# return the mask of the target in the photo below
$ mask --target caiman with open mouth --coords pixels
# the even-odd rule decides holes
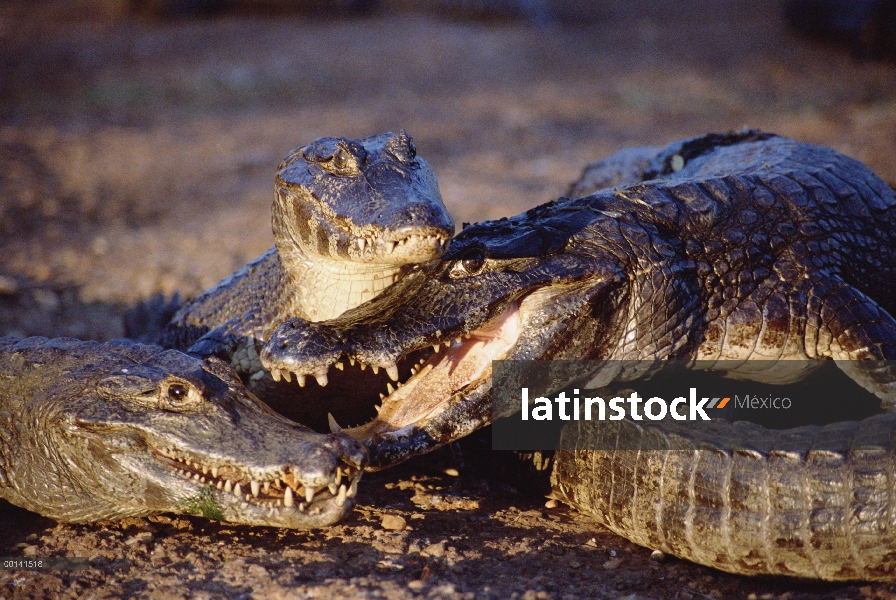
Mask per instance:
[[[593,167],[575,191],[591,195],[552,202],[511,218],[471,225],[456,236],[442,261],[408,274],[372,301],[322,324],[294,318],[275,331],[261,357],[266,367],[319,377],[337,363],[360,363],[397,372],[403,384],[383,391],[374,421],[346,431],[369,446],[373,468],[381,468],[444,444],[519,409],[490,403],[492,361],[505,359],[734,360],[832,359],[854,381],[880,398],[884,413],[864,421],[762,434],[805,449],[764,451],[731,445],[741,437],[735,426],[722,426],[707,437],[678,440],[691,450],[646,453],[630,450],[648,426],[632,424],[618,434],[628,439],[615,451],[559,452],[553,476],[554,494],[635,542],[730,572],[783,574],[831,579],[893,579],[896,575],[896,377],[885,361],[896,359],[896,201],[893,190],[861,163],[831,150],[764,133],[747,131],[704,136],[670,145],[622,153]],[[613,376],[597,372],[570,383],[606,384]],[[831,442],[823,449],[812,445],[819,438]]]

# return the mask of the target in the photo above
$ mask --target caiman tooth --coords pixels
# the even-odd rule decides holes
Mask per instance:
[[[233,491],[232,483],[229,479],[225,481],[224,486],[224,491],[229,493]]]
[[[337,433],[342,431],[342,428],[340,427],[331,413],[328,413],[328,421],[329,427],[332,433]]]
[[[388,394],[392,394],[395,390],[391,383],[387,383],[387,390]]]
[[[280,369],[272,368],[270,372],[272,377],[275,382],[279,382],[281,379],[281,374],[279,370]]]
[[[233,492],[236,497],[241,498],[242,496],[242,489],[240,483],[238,483],[240,482],[236,483],[233,489]]]
[[[306,383],[306,376],[304,375],[296,374],[296,380],[299,386],[301,387],[305,387]]]
[[[204,484],[208,481],[206,479],[203,475],[203,477],[200,477],[199,481]]]
[[[396,242],[385,242],[385,246],[388,253],[392,253],[394,251],[396,244]]]
[[[283,370],[282,369],[281,374],[283,378],[287,382],[291,382],[292,378],[292,373],[288,370]]]
[[[338,485],[341,483],[342,477],[343,476],[342,471],[340,467],[337,467],[336,472],[335,480],[335,484]]]
[[[350,367],[355,365],[355,359],[353,358],[349,358]]]
[[[347,493],[347,497],[352,498],[354,498],[357,494],[358,485],[358,481],[357,479],[352,481]]]
[[[379,366],[371,366],[371,368],[373,372],[375,375],[378,374],[379,370]]]
[[[300,502],[298,506],[298,508],[300,512],[304,512],[306,507],[306,503],[302,502]]]
[[[286,486],[284,493],[283,503],[285,507],[292,507],[294,504],[294,497],[292,489],[288,486]]]
[[[251,480],[250,485],[252,496],[257,497],[259,497],[258,496],[260,492],[260,483],[256,480]]]
[[[379,393],[379,398],[382,400],[384,400],[386,396],[384,393]]]
[[[217,478],[218,478],[218,474],[219,470],[218,467],[212,467],[211,470],[212,477]]]
[[[376,409],[377,414],[379,414],[382,408],[382,406],[380,405],[374,405],[375,411]]]
[[[344,484],[339,486],[338,495],[336,496],[335,503],[336,505],[341,507],[345,504],[347,493],[347,488]]]
[[[411,367],[410,371],[411,373],[411,375],[415,375],[417,371],[418,370],[414,367]]]
[[[263,484],[262,488],[265,493],[268,494],[270,493],[271,484],[270,481],[264,481]]]
[[[195,470],[199,470],[201,469],[201,465],[197,462],[192,463],[192,465]]]
[[[360,368],[363,372],[366,368],[368,366],[364,363],[359,361]]]
[[[315,378],[319,386],[324,387],[328,384],[328,378],[326,374],[316,374]]]
[[[331,494],[335,496],[336,495],[339,488],[339,486],[335,483],[329,483],[328,488]]]
[[[314,498],[315,492],[312,486],[308,485],[305,488],[305,499],[308,504],[311,504]]]
[[[199,481],[200,479],[200,475],[197,473],[193,475],[193,479],[196,481]]]
[[[386,368],[387,374],[392,381],[398,381],[399,377],[399,374],[397,365],[393,364]]]
[[[208,467],[204,465],[201,466],[201,471],[203,475],[206,475],[208,472]]]
[[[339,370],[342,371],[344,370],[344,364],[341,362],[336,362],[335,364],[334,362],[334,367]]]
[[[223,482],[219,480],[216,485],[216,488],[220,490],[223,488]]]
[[[432,348],[434,352],[438,353],[440,348],[440,343],[436,343],[434,344],[433,344]]]
[[[460,337],[456,337],[454,340],[454,342],[458,345],[462,344],[462,338]]]
[[[358,237],[360,238],[357,238],[357,244],[359,248],[360,252],[364,253],[366,246],[366,239],[362,237]]]

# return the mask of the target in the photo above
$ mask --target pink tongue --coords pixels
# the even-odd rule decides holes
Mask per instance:
[[[348,431],[356,439],[364,440],[377,433],[397,430],[411,424],[420,424],[436,411],[447,409],[451,397],[471,382],[490,370],[492,360],[497,359],[519,339],[521,320],[516,306],[511,306],[499,318],[472,334],[470,338],[457,345],[453,344],[434,366],[428,361],[410,381],[387,397],[377,418],[365,425]]]

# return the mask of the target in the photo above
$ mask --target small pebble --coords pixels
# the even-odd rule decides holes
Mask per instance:
[[[417,591],[422,590],[425,586],[425,582],[418,580],[413,580],[407,583],[407,587],[413,590]]]
[[[666,557],[665,553],[659,550],[653,550],[650,556],[651,560],[658,562],[663,562]]]
[[[445,555],[445,545],[444,541],[432,544],[428,546],[423,549],[422,554],[430,556],[437,558],[441,557]]]
[[[26,545],[22,550],[24,556],[29,557],[33,557],[37,556],[38,552],[37,546],[33,545]]]
[[[607,561],[602,565],[605,570],[614,570],[618,568],[622,563],[621,559],[617,558],[612,558]]]
[[[383,529],[397,531],[403,531],[407,526],[407,521],[402,517],[397,515],[387,514],[382,517],[381,526]]]
[[[458,470],[454,468],[448,468],[444,470],[445,474],[452,477],[457,477],[460,475]]]
[[[548,499],[545,504],[545,508],[551,509],[555,508],[559,505],[558,504],[557,500],[553,499]]]

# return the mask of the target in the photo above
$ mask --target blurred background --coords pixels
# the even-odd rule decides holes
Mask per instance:
[[[828,145],[864,161],[891,183],[896,181],[896,67],[893,60],[894,0],[629,0],[623,1],[545,0],[0,0],[0,333],[63,335],[105,339],[120,335],[120,309],[155,292],[193,294],[213,284],[271,246],[270,207],[275,167],[290,149],[324,135],[358,137],[405,128],[437,173],[444,198],[457,223],[510,215],[561,195],[587,164],[623,146],[664,144],[674,139],[750,126]]]

